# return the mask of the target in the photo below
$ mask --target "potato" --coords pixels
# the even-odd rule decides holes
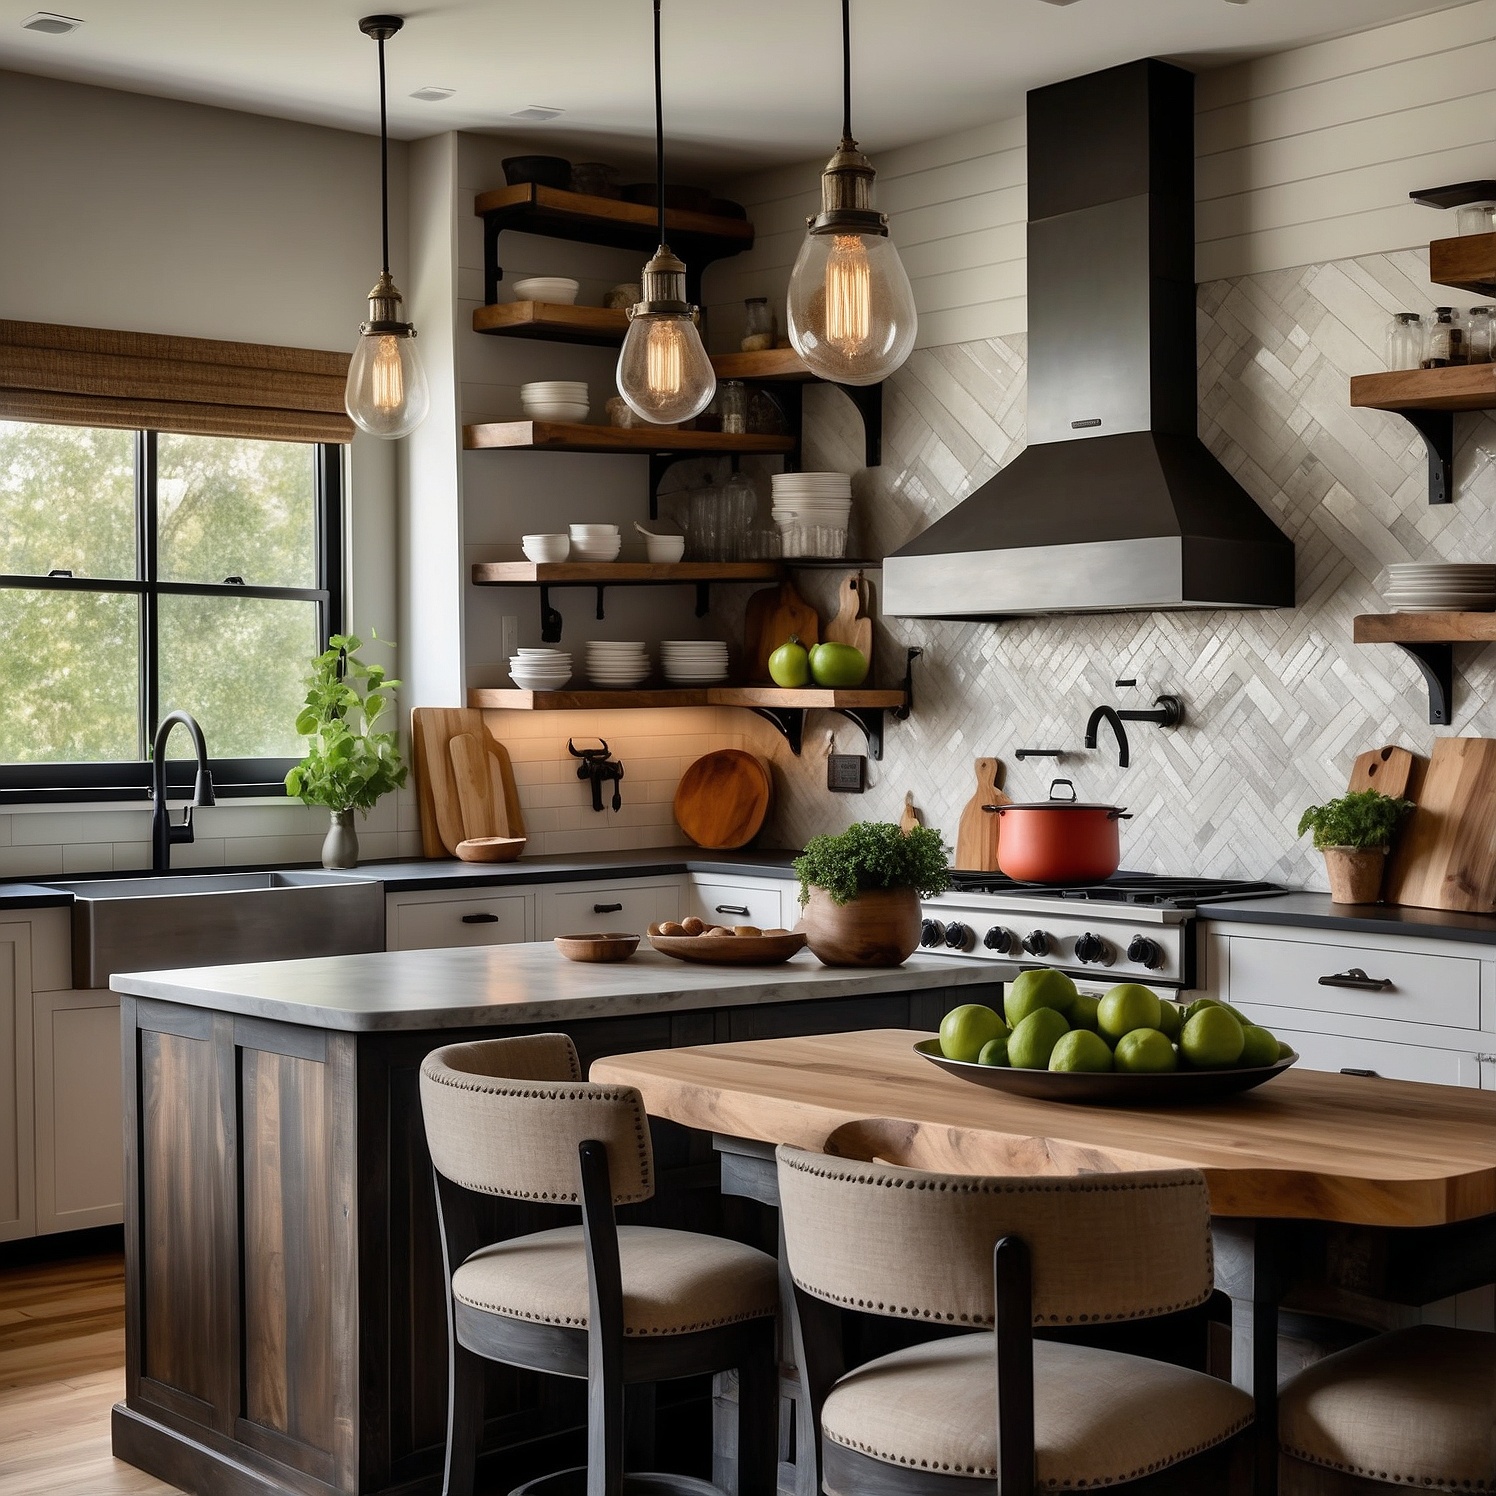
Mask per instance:
[[[762,930],[758,927],[750,925],[738,925],[733,927],[732,933],[737,936],[744,937],[757,937],[762,935]]]
[[[647,929],[647,934],[652,937],[661,935],[663,932],[663,926],[661,922],[652,922]]]
[[[674,921],[665,921],[659,927],[658,933],[663,936],[670,937],[684,936],[689,933],[682,924]]]
[[[707,935],[715,937],[730,937],[734,935],[734,930],[721,926],[717,926],[705,931]]]
[[[704,933],[707,927],[704,921],[695,916],[690,916],[681,922],[683,928],[686,934],[694,936]]]

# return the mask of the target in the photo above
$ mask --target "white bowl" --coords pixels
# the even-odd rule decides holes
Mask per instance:
[[[572,380],[538,380],[525,382],[520,386],[521,394],[551,394],[586,395],[589,391],[588,381]]]
[[[540,276],[513,282],[513,289],[518,300],[549,302],[557,304],[573,304],[580,289],[580,283],[576,280],[564,277]]]
[[[620,532],[618,525],[602,523],[571,523],[568,532],[572,538],[601,537],[619,536]]]
[[[594,544],[579,541],[573,543],[573,556],[578,560],[591,563],[611,563],[617,559],[621,550],[621,541],[602,544]]]
[[[682,559],[685,547],[685,536],[650,536],[645,539],[647,560],[654,563],[675,563]]]
[[[525,417],[533,421],[575,424],[586,422],[591,408],[585,403],[522,401],[522,410]]]
[[[568,558],[571,548],[570,538],[565,535],[534,535],[522,537],[522,549],[527,558],[537,563],[560,562]]]

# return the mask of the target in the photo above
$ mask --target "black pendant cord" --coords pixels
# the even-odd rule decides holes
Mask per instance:
[[[666,218],[662,96],[661,7],[661,0],[653,0],[655,109],[657,198],[659,245],[664,245],[666,241]]]
[[[385,55],[385,38],[381,35],[376,38],[378,51],[380,107],[382,249],[382,268],[386,277],[390,271],[389,234],[388,151]]]
[[[844,139],[851,139],[851,64],[850,41],[850,0],[842,0],[843,58],[843,83],[844,109],[842,134]]]

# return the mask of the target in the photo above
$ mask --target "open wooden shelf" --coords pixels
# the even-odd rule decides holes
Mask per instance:
[[[473,313],[473,329],[480,333],[545,341],[603,346],[620,346],[627,332],[628,318],[623,310],[562,303],[513,301],[476,307]]]
[[[813,708],[839,710],[850,708],[885,708],[902,706],[906,698],[903,690],[862,687],[850,689],[825,689],[813,687],[790,689],[767,685],[728,685],[709,688],[710,705],[745,707]]]
[[[1496,232],[1461,236],[1436,240],[1430,244],[1430,279],[1435,283],[1467,291],[1481,297],[1496,298]]]
[[[1389,643],[1397,645],[1415,662],[1424,678],[1429,694],[1429,723],[1446,726],[1452,721],[1453,647],[1456,643],[1496,643],[1496,612],[1378,613],[1354,617],[1353,638],[1356,643]]]
[[[505,226],[544,236],[652,252],[658,241],[657,208],[523,182],[482,193],[475,198],[474,212],[479,218],[502,217]],[[735,253],[752,247],[755,229],[747,219],[666,208],[666,231],[678,255],[683,245],[704,241],[720,253]]]
[[[650,584],[775,581],[784,570],[778,561],[653,563],[649,562],[613,562],[605,563],[572,561],[545,563],[520,560],[473,563],[472,579],[475,584],[493,586],[534,585],[585,585]]]
[[[775,348],[756,352],[737,352],[711,355],[711,362],[718,379],[734,379],[750,382],[806,383],[817,381],[818,376],[812,374],[794,348]]]
[[[521,449],[644,455],[662,453],[767,455],[788,454],[796,448],[794,437],[753,434],[737,434],[652,427],[625,428],[600,425],[520,420],[463,426],[465,450]]]
[[[1354,376],[1351,381],[1351,406],[1398,412],[1412,410],[1435,411],[1462,411],[1496,409],[1496,364],[1482,363],[1434,369],[1403,370]]]

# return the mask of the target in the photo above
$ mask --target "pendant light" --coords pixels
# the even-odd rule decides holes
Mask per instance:
[[[616,376],[619,393],[639,418],[654,424],[671,424],[691,419],[706,409],[716,391],[716,377],[696,327],[697,308],[687,303],[685,265],[665,243],[665,195],[661,63],[660,0],[653,0],[657,207],[660,245],[642,273],[642,300],[629,309],[629,327],[620,353]]]
[[[359,29],[377,42],[379,62],[382,240],[382,273],[368,296],[368,321],[360,325],[361,336],[350,363],[345,394],[346,410],[358,427],[372,435],[390,439],[403,437],[419,426],[429,410],[429,390],[415,342],[416,331],[412,323],[400,320],[401,294],[390,276],[389,255],[388,143],[384,46],[404,25],[401,16],[375,15],[359,20]]]
[[[844,110],[842,140],[822,173],[822,213],[806,221],[809,232],[792,271],[787,298],[788,328],[792,345],[813,373],[826,380],[852,385],[870,385],[886,379],[909,357],[917,329],[917,316],[910,282],[888,234],[887,217],[872,207],[873,167],[851,134],[850,0],[842,0]]]

